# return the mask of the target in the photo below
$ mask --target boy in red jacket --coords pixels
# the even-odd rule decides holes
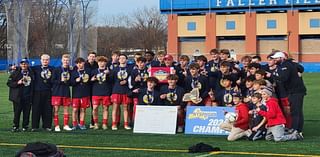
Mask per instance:
[[[266,140],[273,140],[277,142],[282,141],[299,140],[304,138],[297,132],[293,132],[292,134],[285,135],[285,127],[286,121],[278,103],[278,100],[275,98],[271,98],[272,94],[271,90],[265,88],[261,90],[262,97],[265,101],[267,107],[267,111],[264,111],[259,108],[256,109],[259,115],[266,117],[267,121],[267,129]]]
[[[242,97],[241,93],[236,92],[238,93],[233,93],[233,102],[235,105],[235,111],[237,115],[236,121],[232,124],[233,123],[226,124],[228,123],[223,123],[220,127],[225,130],[230,131],[230,132],[227,138],[228,141],[234,141],[241,138],[245,136],[248,136],[246,131],[249,127],[249,113],[248,115],[249,109],[247,105],[248,104],[242,103]]]

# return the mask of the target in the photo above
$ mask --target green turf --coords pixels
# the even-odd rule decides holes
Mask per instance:
[[[84,131],[68,132],[54,133],[42,132],[10,133],[13,115],[11,102],[8,101],[8,90],[6,83],[7,75],[2,73],[0,77],[0,143],[10,143],[23,144],[36,141],[48,142],[61,145],[87,146],[110,147],[143,148],[166,149],[186,150],[190,146],[199,142],[204,142],[214,146],[220,147],[222,150],[231,151],[259,152],[270,153],[310,154],[320,154],[320,120],[319,116],[320,106],[318,103],[320,100],[319,95],[320,87],[317,81],[320,77],[320,73],[312,74],[304,74],[304,80],[308,90],[308,94],[305,98],[304,112],[305,114],[305,140],[301,141],[285,142],[277,143],[273,142],[261,141],[252,142],[243,140],[234,142],[227,142],[226,137],[185,135],[182,134],[172,135],[134,134],[130,131],[122,129],[118,131],[113,131],[109,130],[105,131],[101,130],[96,131],[92,130]],[[203,154],[174,153],[162,152],[134,151],[104,150],[80,149],[69,149],[63,149],[67,156],[84,157],[93,156],[98,157],[113,156],[111,157],[124,156],[195,156]],[[17,146],[0,146],[0,157],[13,156],[21,147]],[[240,156],[238,155],[214,155],[217,156]]]

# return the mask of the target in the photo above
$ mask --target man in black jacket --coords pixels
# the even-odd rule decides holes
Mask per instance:
[[[23,112],[23,116],[22,131],[27,131],[29,123],[30,112],[33,93],[33,83],[34,77],[32,72],[29,68],[29,63],[27,59],[22,59],[20,63],[20,67],[17,68],[9,77],[7,83],[8,87],[10,87],[9,94],[9,100],[13,102],[14,115],[12,132],[16,132],[19,131],[19,127],[20,119],[21,112]]]
[[[276,52],[271,58],[277,59],[276,60],[278,65],[276,71],[277,75],[274,77],[278,80],[282,83],[283,83],[285,89],[288,94],[288,96],[289,102],[291,106],[292,124],[292,131],[298,131],[300,134],[303,130],[304,119],[303,112],[303,101],[304,97],[306,94],[306,90],[301,74],[303,72],[303,68],[300,64],[293,62],[289,59],[287,59],[286,55],[282,52]]]

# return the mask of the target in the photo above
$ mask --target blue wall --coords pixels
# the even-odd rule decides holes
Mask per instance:
[[[301,63],[304,67],[305,68],[305,72],[320,72],[320,62],[303,62],[305,63]],[[8,70],[7,69],[7,61],[4,59],[0,59],[0,71]],[[50,59],[50,65],[57,67],[61,65],[61,59]],[[30,64],[33,60],[35,62],[35,66],[36,65],[40,64],[40,59],[30,59]]]

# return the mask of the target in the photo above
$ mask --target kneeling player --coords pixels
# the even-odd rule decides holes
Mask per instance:
[[[280,141],[298,140],[303,138],[298,132],[294,132],[290,134],[286,135],[284,133],[285,125],[286,121],[276,98],[271,98],[272,94],[271,90],[267,89],[262,89],[261,91],[262,97],[266,103],[267,111],[264,111],[259,108],[256,109],[259,115],[264,116],[267,120],[267,129],[266,140],[273,140],[277,142]]]
[[[261,103],[262,99],[262,97],[260,93],[254,93],[251,97],[251,99],[252,103],[256,106],[253,106],[253,110],[249,111],[250,116],[251,114],[250,125],[250,129],[248,130],[248,134],[250,134],[249,139],[253,141],[264,138],[266,133],[266,129],[265,126],[266,122],[266,118],[260,115],[256,112],[255,111],[256,108],[260,108],[260,110],[267,111],[266,106]]]
[[[230,133],[227,138],[228,141],[234,141],[248,135],[246,131],[248,129],[249,125],[249,113],[248,115],[249,110],[247,104],[242,103],[242,97],[241,93],[233,93],[233,102],[236,108],[235,108],[237,115],[236,121],[233,124],[229,123],[225,123],[225,122],[220,125],[220,128],[224,130],[230,131]]]
[[[104,105],[103,106],[103,116],[102,127],[105,131],[108,127],[107,128],[108,119],[108,115],[109,105],[111,105],[110,96],[111,95],[112,83],[110,75],[110,71],[106,65],[107,61],[106,57],[102,56],[98,56],[100,57],[97,57],[98,65],[99,67],[91,72],[92,76],[91,81],[93,82],[92,91],[92,101],[93,109],[92,113],[94,122],[94,129],[99,129],[98,120],[98,109],[100,104]]]

